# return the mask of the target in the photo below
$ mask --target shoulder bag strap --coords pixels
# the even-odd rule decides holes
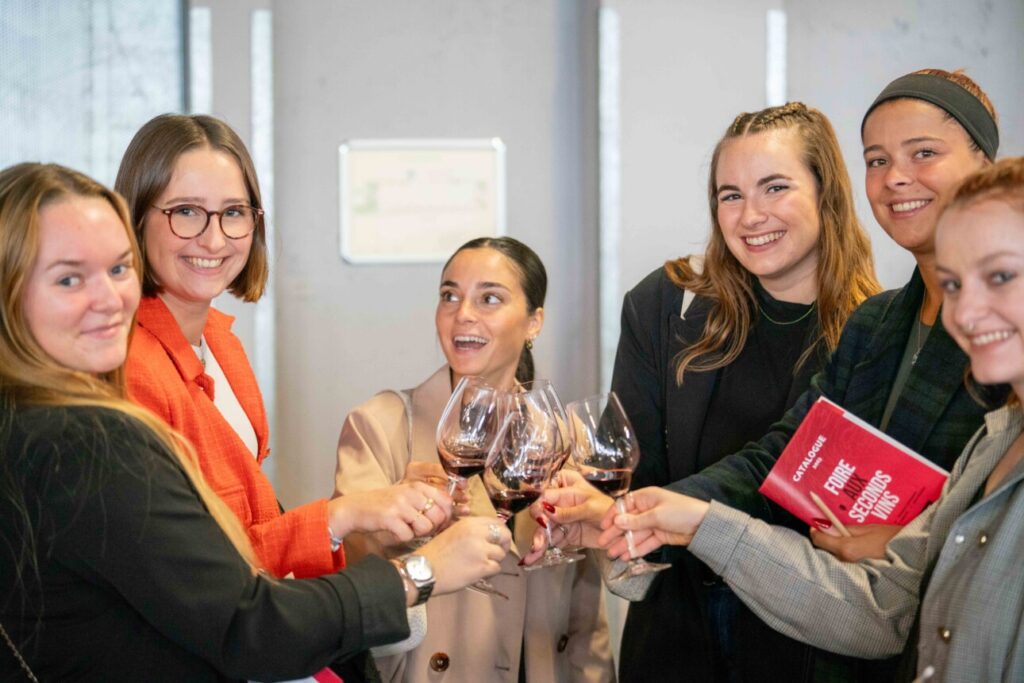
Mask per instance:
[[[40,683],[26,662],[8,634],[5,628],[0,623],[0,634],[8,646],[18,662],[21,668],[32,683]]]

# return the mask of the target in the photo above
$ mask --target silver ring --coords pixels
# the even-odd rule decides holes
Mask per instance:
[[[488,532],[487,541],[491,543],[496,545],[500,543],[501,539],[501,527],[497,524],[491,523],[488,528]]]
[[[435,501],[431,498],[427,498],[423,506],[419,511],[420,514],[424,514],[428,511],[435,505]]]

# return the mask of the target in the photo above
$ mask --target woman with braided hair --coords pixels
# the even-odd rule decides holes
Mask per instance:
[[[665,485],[699,471],[764,433],[804,390],[838,342],[840,331],[850,313],[878,289],[867,235],[856,217],[850,181],[832,125],[820,111],[795,102],[737,116],[713,151],[708,182],[711,233],[705,254],[668,261],[626,294],[612,385],[637,431],[643,456],[633,478],[634,487]],[[671,569],[659,575],[645,600],[631,604],[623,637],[620,671],[621,681],[675,681],[683,670],[695,680],[755,680],[767,653],[792,665],[789,676],[773,670],[774,680],[796,680],[806,666],[806,647],[771,630],[750,613],[706,566],[683,553]]]

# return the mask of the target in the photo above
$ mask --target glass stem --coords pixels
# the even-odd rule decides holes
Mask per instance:
[[[449,477],[446,491],[449,497],[453,496],[458,485],[461,479],[454,477]]]
[[[550,516],[544,515],[547,522],[544,526],[544,530],[548,545],[548,552],[555,554],[561,551],[554,545],[551,527],[552,521]]]
[[[625,533],[631,563],[636,559],[636,553],[633,534],[631,530],[627,530]],[[615,501],[616,508],[619,514],[625,514],[626,512],[624,498],[620,496]]]

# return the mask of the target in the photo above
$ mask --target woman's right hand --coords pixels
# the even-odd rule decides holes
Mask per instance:
[[[334,498],[328,502],[328,523],[334,535],[344,537],[353,532],[388,532],[398,542],[406,542],[416,537],[427,535],[447,522],[452,512],[452,499],[444,492],[421,482],[397,484],[380,489],[356,491]]]
[[[631,559],[627,542],[624,536],[626,531],[633,531],[636,556],[642,556],[654,551],[663,545],[688,545],[692,539],[705,516],[709,507],[709,503],[657,487],[648,487],[625,495],[626,513],[619,513],[614,507],[608,510],[601,522],[604,531],[599,540],[601,546],[608,549],[609,556],[624,559]]]
[[[435,579],[433,594],[438,595],[457,591],[479,580],[500,573],[501,563],[509,550],[513,538],[507,527],[498,517],[473,516],[458,520],[415,552],[427,558],[433,568]]]
[[[449,482],[446,472],[439,463],[420,461],[409,461],[401,483],[421,482],[446,492]],[[459,517],[470,515],[470,496],[468,490],[468,481],[461,478],[454,492],[451,496],[454,504],[453,511],[454,516]]]

